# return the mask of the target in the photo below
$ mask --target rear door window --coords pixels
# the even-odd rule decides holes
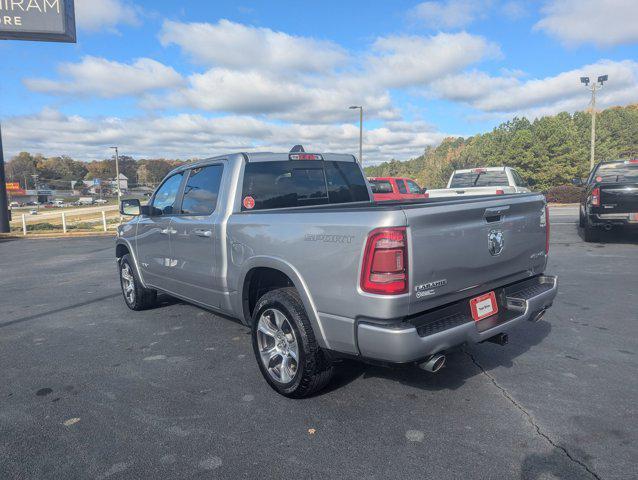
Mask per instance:
[[[405,184],[403,180],[396,180],[397,188],[398,186],[399,193],[404,194],[408,193],[407,192],[407,190]]]
[[[292,207],[336,203],[342,203],[362,201],[370,201],[365,180],[358,166],[353,162],[305,161],[292,161],[270,162],[249,162],[245,168],[242,201],[242,210],[253,210]],[[252,198],[251,202],[244,201],[248,197]],[[250,209],[245,205],[253,205]]]
[[[203,167],[191,169],[184,191],[181,210],[181,214],[192,215],[210,215],[215,211],[223,172],[223,165],[212,165]]]

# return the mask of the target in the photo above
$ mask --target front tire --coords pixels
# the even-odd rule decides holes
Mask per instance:
[[[120,260],[119,264],[120,282],[124,299],[126,304],[131,310],[138,311],[148,309],[156,304],[157,294],[157,290],[149,289],[143,287],[129,254],[125,254]]]
[[[282,395],[293,398],[300,398],[308,396],[324,388],[332,377],[333,367],[317,344],[310,322],[298,293],[294,288],[283,288],[268,292],[260,298],[254,309],[252,320],[252,337],[254,353],[262,375],[273,389]]]

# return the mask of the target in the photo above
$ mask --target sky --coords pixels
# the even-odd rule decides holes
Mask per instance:
[[[392,159],[408,160],[449,136],[467,136],[488,131],[514,116],[533,118],[562,111],[586,110],[591,97],[578,78],[606,74],[610,78],[598,95],[598,107],[638,103],[638,0],[558,0],[330,1],[120,0],[75,0],[78,44],[0,41],[0,115],[6,157],[22,151],[87,160],[109,157],[109,146],[118,145],[121,153],[138,158],[204,158],[236,151],[288,151],[294,144],[303,144],[307,151],[358,153],[358,112],[348,109],[351,104],[364,106],[364,164],[375,164]]]

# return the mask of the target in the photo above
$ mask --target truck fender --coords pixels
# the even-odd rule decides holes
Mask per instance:
[[[311,296],[307,285],[298,270],[288,262],[278,257],[264,256],[257,256],[249,259],[243,264],[239,275],[238,293],[240,294],[235,296],[236,300],[235,311],[242,312],[242,317],[247,322],[249,322],[244,311],[243,300],[243,290],[247,275],[253,268],[270,268],[281,271],[290,279],[298,292],[302,301],[312,326],[317,341],[320,347],[327,348],[325,338],[325,334],[318,315],[316,307]]]
[[[129,240],[121,237],[116,240],[116,255],[117,255],[118,247],[121,246],[125,247],[128,251],[128,253],[132,259],[133,265],[140,280],[144,288],[148,288],[146,284],[141,270],[139,266],[137,257],[136,252]],[[118,260],[120,258],[118,255]],[[119,270],[118,273],[119,276]]]

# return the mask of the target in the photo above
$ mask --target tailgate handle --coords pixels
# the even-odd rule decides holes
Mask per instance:
[[[510,206],[502,206],[498,207],[494,207],[485,209],[484,216],[485,220],[489,223],[493,222],[497,222],[501,220],[503,215],[509,210]]]

